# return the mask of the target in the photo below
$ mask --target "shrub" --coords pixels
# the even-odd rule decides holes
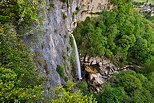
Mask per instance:
[[[65,77],[64,74],[64,69],[61,65],[57,65],[56,71],[57,71],[59,75],[63,78]]]
[[[79,7],[76,7],[76,10],[77,12],[81,10],[80,9]]]
[[[91,94],[90,93],[88,90],[88,84],[83,82],[84,83],[80,82],[76,84],[78,85],[76,86],[80,89],[78,90],[82,90],[80,91],[85,95]]]
[[[69,81],[67,81],[67,83],[66,88],[64,88],[61,86],[53,88],[55,91],[53,95],[53,97],[51,101],[53,103],[97,103],[97,100],[96,102],[92,95],[90,96],[83,96],[80,91],[79,91],[74,92],[73,90],[73,86],[76,84]]]
[[[100,92],[97,97],[98,102],[101,103],[122,103],[124,96],[125,98],[126,93],[127,92],[125,92],[123,87],[111,87],[110,83],[108,83],[104,85],[103,86]]]
[[[119,86],[124,87],[125,91],[130,92],[131,92],[137,89],[141,89],[142,87],[141,81],[137,78],[135,76],[128,74],[126,74],[121,77],[116,79],[116,82]]]
[[[63,18],[66,19],[67,17],[67,15],[63,13]]]

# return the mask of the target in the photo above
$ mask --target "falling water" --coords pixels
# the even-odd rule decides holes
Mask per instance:
[[[77,67],[78,71],[78,79],[81,80],[82,78],[81,74],[81,70],[80,63],[78,50],[76,42],[74,37],[73,34],[71,34],[73,38],[73,42],[75,50],[76,58]]]

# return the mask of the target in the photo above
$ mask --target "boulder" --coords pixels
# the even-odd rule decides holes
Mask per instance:
[[[99,73],[95,73],[97,74],[90,74],[90,80],[93,80],[93,83],[97,85],[98,84],[103,84],[105,81],[105,79],[101,77],[103,76]]]
[[[86,66],[85,69],[85,71],[91,74],[96,74],[97,72],[97,70],[89,66]]]

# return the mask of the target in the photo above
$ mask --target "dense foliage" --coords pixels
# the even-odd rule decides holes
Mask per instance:
[[[97,98],[96,100],[100,103],[153,103],[154,101],[153,97],[154,95],[154,81],[153,74],[154,72],[151,72],[147,74],[149,76],[146,76],[140,73],[137,73],[133,71],[128,71],[130,72],[121,72],[117,74],[115,74],[113,78],[112,77],[111,82],[104,84],[101,91],[96,97]]]
[[[100,16],[101,17],[93,18],[88,18],[83,22],[79,23],[77,28],[75,29],[74,33],[77,40],[79,51],[82,56],[88,55],[89,56],[96,56],[101,55],[105,56],[110,57],[112,61],[116,64],[121,65],[122,63],[126,64],[129,61],[136,63],[148,63],[153,62],[154,58],[154,29],[154,24],[148,20],[142,17],[135,11],[133,11],[132,5],[130,1],[125,2],[125,0],[113,0],[114,3],[118,5],[114,10],[115,11],[103,11]]]
[[[142,67],[136,68],[133,72],[132,70],[128,71],[122,71],[118,73],[113,75],[113,76],[108,83],[103,84],[101,91],[95,95],[96,99],[99,103],[153,103],[154,101],[153,96],[154,98],[154,79],[153,75],[154,71],[154,29],[153,16],[146,19],[144,15],[141,16],[138,12],[133,9],[132,5],[131,0],[111,0],[115,5],[114,9],[110,11],[105,11],[98,13],[101,17],[87,18],[84,22],[78,23],[77,27],[74,32],[76,40],[78,45],[79,51],[82,57],[89,56],[104,56],[110,58],[114,64],[118,65],[131,64],[136,64]],[[84,86],[80,86],[83,92],[88,94]]]
[[[90,96],[83,96],[81,92],[79,91],[74,91],[73,89],[73,85],[74,87],[75,83],[73,83],[69,81],[68,81],[65,87],[65,88],[61,86],[54,88],[55,92],[52,94],[53,98],[51,101],[53,103],[97,103],[97,100],[96,102],[92,95]]]
[[[0,5],[0,22],[2,23],[6,22],[10,22],[14,21],[18,24],[22,22],[23,23],[29,23],[31,19],[38,21],[36,13],[38,9],[39,10],[41,7],[41,1],[39,0],[1,0]]]
[[[96,102],[105,103],[150,103],[154,102],[152,98],[154,95],[154,69],[153,65],[154,59],[154,24],[150,21],[154,21],[152,17],[148,18],[149,20],[143,18],[135,12],[133,10],[131,0],[111,0],[115,5],[114,11],[104,11],[100,13],[100,17],[96,18],[87,18],[85,22],[79,23],[77,28],[75,29],[74,33],[77,40],[77,44],[79,45],[79,50],[81,55],[96,56],[101,55],[109,57],[114,63],[119,65],[123,63],[129,63],[130,61],[134,63],[140,64],[141,63],[148,65],[144,67],[135,69],[136,72],[122,72],[118,74],[115,74],[110,83],[105,84],[102,89],[100,93],[96,95],[97,101],[90,96],[83,95],[80,91],[73,89],[74,84],[68,81],[66,86],[63,87],[61,86],[54,88],[54,94],[52,91],[51,96],[52,96],[48,102],[57,103],[98,103]],[[23,34],[18,34],[17,31],[19,31],[21,26],[24,27],[23,31],[24,33],[25,25],[31,24],[31,21],[39,21],[37,17],[37,11],[43,7],[39,4],[44,1],[38,0],[1,0],[0,3],[0,103],[14,102],[16,103],[21,102],[25,103],[41,101],[45,102],[41,96],[43,93],[42,83],[43,79],[38,77],[37,69],[36,68],[32,61],[33,53],[24,45],[22,40]],[[64,68],[58,65],[56,70],[63,79],[68,80],[64,75]],[[86,91],[88,85],[82,84],[78,85],[84,93],[91,94]],[[62,2],[67,2],[68,5],[68,0],[59,0]],[[63,14],[64,18],[67,17]]]
[[[31,52],[27,50],[26,46],[24,45],[22,40],[21,40],[19,35],[15,32],[14,27],[15,26],[11,26],[8,24],[2,24],[4,25],[0,25],[0,70],[0,94],[0,102],[20,102],[33,99],[35,100],[43,93],[41,85],[41,79],[38,78],[38,75],[35,69],[35,67],[30,58],[32,55],[32,53]]]
[[[27,32],[26,27],[31,25],[32,22],[36,22],[38,23],[37,11],[42,7],[40,3],[44,1],[36,0],[2,0],[0,3],[0,57],[0,101],[1,103],[5,103],[10,102],[17,103],[22,102],[20,103],[28,102],[26,103],[33,102],[41,101],[43,102],[45,101],[42,95],[44,93],[42,85],[44,79],[43,78],[39,78],[38,75],[37,70],[32,60],[33,54],[33,52],[29,51],[27,47],[23,44],[22,37],[25,35],[21,32]],[[55,95],[48,101],[47,99],[47,102],[58,103],[69,103],[78,102],[85,103],[89,102],[96,103],[96,101],[91,97],[93,96],[87,97],[89,96],[83,96],[80,91],[74,92],[72,92],[73,84],[70,82],[67,84],[64,89],[62,86],[55,88],[55,94],[52,93],[51,95]],[[68,78],[64,76],[64,69],[62,66],[58,65],[57,67],[57,71],[62,78],[64,78],[67,82]],[[60,0],[63,2],[67,2],[67,0]],[[19,29],[23,28],[23,31]]]
[[[87,86],[84,82],[82,83],[78,83],[77,87],[78,86],[84,95],[89,95],[93,94],[96,99],[97,102],[100,103],[153,103],[154,101],[153,96],[154,98],[154,64],[152,64],[152,65],[144,67],[136,68],[133,72],[132,70],[126,71],[121,71],[114,74],[107,82],[103,84],[99,93],[95,94],[88,92],[87,87]]]
[[[17,33],[18,29],[18,26],[22,24],[23,26],[30,24],[31,20],[39,22],[36,14],[38,9],[39,8],[40,8],[38,0],[29,0],[31,1],[25,0],[1,0],[0,3],[0,101],[1,103],[12,102],[18,103],[19,102],[29,102],[36,101],[41,99],[40,96],[41,96],[43,92],[42,81],[43,79],[38,77],[38,74],[35,65],[33,64],[32,59],[33,53],[27,50],[29,49],[24,45],[22,39],[21,41],[21,37],[23,36],[23,34],[19,34]]]

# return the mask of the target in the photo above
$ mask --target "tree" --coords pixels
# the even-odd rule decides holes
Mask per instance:
[[[143,74],[137,73],[133,71],[125,72],[127,71],[121,71],[113,76],[109,83],[105,84],[104,85],[103,91],[98,96],[97,100],[98,99],[100,98],[99,96],[102,95],[105,97],[101,97],[105,99],[102,100],[110,100],[110,103],[115,102],[115,100],[118,100],[118,97],[119,99],[122,94],[122,96],[119,102],[117,103],[145,103],[143,102],[152,103],[153,101],[153,84],[151,84],[152,81],[146,77]],[[111,90],[114,90],[118,88],[120,89],[124,92],[117,92],[120,93],[119,96],[117,93],[115,97],[113,94],[115,93]],[[114,97],[115,99],[112,99],[112,95]],[[100,103],[105,101],[99,101]],[[108,92],[111,91],[113,92]]]
[[[124,97],[125,97],[126,93],[127,92],[125,92],[123,87],[114,87],[116,88],[111,87],[111,85],[112,84],[108,83],[104,85],[103,86],[101,90],[97,96],[95,97],[97,97],[97,101],[100,103],[121,103],[122,102]]]
[[[115,58],[114,60],[116,65],[122,64],[122,65],[133,62],[134,63],[140,64],[151,63],[151,61],[154,61],[154,41],[153,36],[154,38],[153,29],[153,23],[139,15],[136,11],[132,11],[132,7],[131,0],[113,0],[111,1],[117,5],[113,11],[104,11],[100,12],[101,16],[96,18],[88,18],[83,22],[79,23],[79,25],[74,31],[75,36],[78,46],[79,51],[82,57],[86,55],[90,57],[93,56],[105,56],[109,58]],[[132,60],[134,61],[129,61]]]
[[[141,81],[137,78],[134,76],[127,74],[125,76],[124,74],[121,78],[117,78],[116,80],[117,84],[118,85],[125,88],[123,89],[128,93],[132,92],[137,89],[141,89],[142,87]]]
[[[41,95],[42,95],[43,91],[42,90],[41,84],[40,86],[29,87],[31,86],[27,87],[20,87],[19,84],[23,82],[18,78],[18,74],[15,73],[12,69],[8,68],[6,68],[0,67],[0,101],[1,103],[10,102],[18,103],[19,102],[24,102],[34,100],[32,101],[37,100],[39,100]]]
[[[53,97],[51,101],[53,103],[97,103],[97,101],[95,101],[95,97],[94,99],[92,95],[90,96],[83,96],[81,92],[79,91],[74,92],[73,89],[73,87],[75,84],[69,81],[67,81],[67,83],[64,89],[62,86],[60,86],[53,88],[55,90],[53,95]]]
[[[0,69],[0,89],[2,95],[1,96],[0,102],[25,102],[29,100],[37,100],[39,97],[43,92],[41,84],[42,83],[42,79],[38,77],[38,72],[37,74],[35,66],[33,63],[31,59],[32,54],[27,48],[23,43],[22,45],[23,41],[21,40],[20,39],[20,35],[17,34],[14,29],[14,26],[7,24],[2,24],[4,25],[0,25]]]

